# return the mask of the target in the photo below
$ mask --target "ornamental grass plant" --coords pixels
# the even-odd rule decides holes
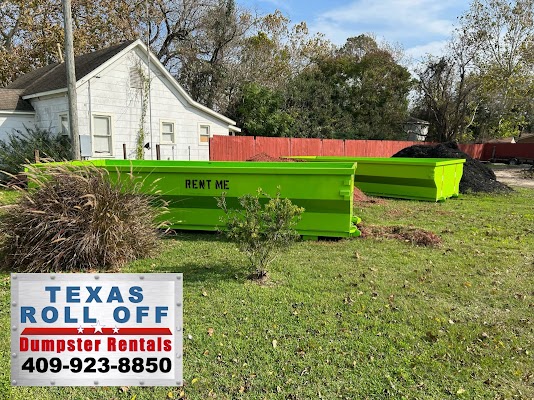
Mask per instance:
[[[149,256],[158,243],[158,228],[162,227],[156,221],[165,208],[155,196],[141,194],[142,181],[131,174],[123,174],[112,180],[107,170],[89,164],[75,165],[68,163],[52,163],[28,166],[26,173],[29,184],[27,189],[19,189],[22,193],[16,203],[5,207],[0,219],[0,225],[3,235],[2,249],[5,260],[3,268],[15,272],[49,272],[114,269],[136,259]]]

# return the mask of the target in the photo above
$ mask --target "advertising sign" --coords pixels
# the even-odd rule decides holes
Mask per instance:
[[[18,386],[182,386],[182,274],[11,274],[11,384]]]

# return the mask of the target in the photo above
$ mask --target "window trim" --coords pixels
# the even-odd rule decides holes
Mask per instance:
[[[209,140],[212,136],[212,132],[211,125],[208,123],[199,123],[198,126],[198,133],[197,138],[198,136],[198,141],[199,145],[204,146],[208,146],[209,144]],[[201,132],[201,128],[203,127],[208,127],[208,141],[205,142],[201,141],[201,137],[207,135],[202,135]]]
[[[165,119],[161,119],[160,122],[160,144],[176,144],[177,138],[176,129],[176,125],[177,127],[176,121],[172,120]],[[172,135],[173,133],[173,140],[171,141],[167,141],[163,139],[163,125],[165,124],[172,124],[173,130]]]
[[[59,131],[57,135],[70,137],[70,131],[69,116],[68,112],[64,112],[66,113],[60,113],[58,114],[59,124]],[[66,121],[68,126],[66,133],[64,133],[63,129],[62,118],[65,117],[66,117]]]
[[[114,119],[112,114],[98,113],[93,113],[91,117],[92,118],[91,123],[92,121],[91,128],[91,133],[92,151],[93,157],[113,157],[114,141]],[[109,120],[110,136],[109,134],[110,142],[110,153],[96,152],[95,149],[95,142],[94,137],[106,137],[102,135],[95,135],[95,118],[100,118],[108,118]]]

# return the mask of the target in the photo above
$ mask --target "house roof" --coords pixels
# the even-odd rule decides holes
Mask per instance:
[[[423,120],[410,116],[409,117],[405,123],[406,124],[412,124],[425,125],[429,125],[431,124],[427,121]]]
[[[39,93],[43,93],[66,88],[67,84],[66,63],[55,63],[35,70],[21,76],[6,87],[8,89],[15,89],[22,90],[21,96],[26,96]],[[76,81],[78,81],[87,75],[133,43],[133,41],[128,41],[120,44],[87,54],[75,57],[75,65]]]
[[[227,123],[229,129],[235,132],[241,132],[240,128],[235,126],[236,122],[227,117],[212,110],[193,100],[189,95],[159,61],[156,56],[147,50],[146,46],[139,40],[127,41],[117,45],[87,54],[75,57],[76,80],[78,86],[99,73],[118,58],[121,57],[123,52],[129,51],[136,47],[149,57],[152,63],[168,80],[174,87],[184,98],[189,105]],[[20,77],[6,87],[6,89],[16,89],[22,91],[20,97],[27,100],[31,98],[54,93],[66,91],[67,84],[65,63],[55,63],[28,73]]]
[[[22,93],[24,89],[0,89],[0,110],[4,111],[13,112],[33,112],[34,110],[30,102],[21,98]]]

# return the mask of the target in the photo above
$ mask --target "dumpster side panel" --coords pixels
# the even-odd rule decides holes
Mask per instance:
[[[121,174],[131,173],[144,179],[144,192],[160,195],[169,205],[169,213],[164,216],[170,223],[171,228],[197,230],[217,230],[221,225],[221,218],[225,215],[217,206],[217,198],[225,193],[229,208],[239,208],[238,198],[246,194],[255,194],[259,188],[273,197],[279,189],[282,197],[288,198],[295,204],[306,209],[296,228],[302,235],[315,237],[320,236],[343,237],[357,236],[359,232],[352,223],[353,213],[354,163],[326,163],[322,165],[307,163],[181,162],[166,161],[160,162],[149,161],[145,162],[114,160],[106,163],[105,167],[116,180]]]
[[[303,160],[315,162],[352,161],[359,163],[355,175],[355,185],[366,194],[385,197],[412,199],[431,201],[441,201],[451,197],[457,197],[459,193],[459,184],[463,171],[464,159],[390,158],[368,157],[347,157],[314,156],[310,157],[295,157]]]

